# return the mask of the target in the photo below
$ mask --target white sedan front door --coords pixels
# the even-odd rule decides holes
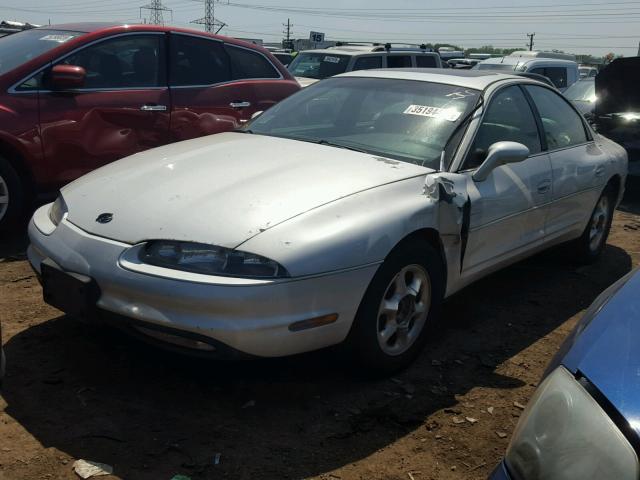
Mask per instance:
[[[463,167],[469,176],[483,162],[490,145],[500,141],[513,141],[527,145],[531,155],[524,161],[501,166],[492,171],[484,181],[469,181],[470,214],[467,242],[463,257],[462,274],[469,281],[499,267],[544,241],[546,216],[552,193],[551,163],[548,154],[543,151],[537,124],[529,103],[520,87],[513,85],[499,90],[491,99],[475,138],[468,157]]]

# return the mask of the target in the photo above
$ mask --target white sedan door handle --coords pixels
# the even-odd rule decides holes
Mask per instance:
[[[139,109],[142,111],[165,111],[167,110],[167,106],[165,105],[144,105]]]
[[[539,194],[544,194],[548,192],[550,190],[551,186],[551,180],[547,179],[540,182],[537,187],[537,190]]]
[[[231,102],[229,105],[233,108],[246,108],[251,106],[251,102],[245,101],[242,101],[238,102]]]

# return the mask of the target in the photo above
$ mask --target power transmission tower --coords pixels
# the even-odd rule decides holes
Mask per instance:
[[[191,23],[199,24],[203,24],[206,32],[217,33],[227,24],[223,22],[216,19],[214,15],[214,6],[215,0],[205,0],[204,4],[205,10],[205,16],[199,19],[191,21]]]
[[[172,10],[168,8],[163,5],[161,0],[153,0],[148,4],[140,7],[140,11],[145,10],[149,10],[149,23],[153,24],[162,25],[164,24],[163,13],[165,11],[171,12],[172,15]],[[142,17],[142,11],[141,14]]]
[[[529,37],[529,50],[531,51],[533,50],[535,33],[530,33],[532,34],[527,34],[527,37]]]
[[[292,49],[293,49],[291,38],[291,37],[293,33],[292,29],[293,25],[290,23],[290,19],[288,17],[287,22],[287,23],[282,25],[286,28],[283,32],[283,33],[286,37],[286,39],[282,41],[283,45],[283,48]]]

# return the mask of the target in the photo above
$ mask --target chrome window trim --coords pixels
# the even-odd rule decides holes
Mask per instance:
[[[227,81],[209,84],[191,85],[171,85],[171,76],[169,73],[168,85],[170,89],[208,88],[216,86],[224,85],[238,82],[251,81],[260,81],[273,80],[275,81],[285,79],[280,71],[266,55],[258,50],[225,42],[225,41],[201,35],[181,32],[171,31],[171,35],[180,35],[193,37],[220,43],[224,47],[229,46],[227,47],[237,48],[261,55],[277,73],[279,77],[257,78],[248,78],[234,79]],[[168,63],[170,68],[171,54],[171,49],[169,49]]]
[[[16,88],[31,78],[53,65],[54,65],[79,51],[101,42],[124,36],[141,35],[166,35],[166,32],[160,32],[147,31],[143,32],[125,32],[100,38],[92,41],[86,44],[82,45],[44,65],[29,74],[11,86],[7,91],[11,94],[51,93],[55,91],[41,89],[20,91]],[[125,88],[119,87],[117,88],[85,89],[76,89],[64,90],[69,92],[92,91],[111,91],[141,89],[140,87]],[[167,88],[161,86],[159,87],[142,87],[142,89],[150,89]]]

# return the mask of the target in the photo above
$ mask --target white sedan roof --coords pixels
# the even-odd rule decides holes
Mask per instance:
[[[387,69],[361,70],[344,73],[335,77],[356,77],[379,78],[406,80],[413,80],[453,85],[472,89],[483,90],[492,83],[503,80],[517,80],[526,81],[527,79],[519,76],[479,70],[444,69],[434,68],[408,68],[404,69]]]

